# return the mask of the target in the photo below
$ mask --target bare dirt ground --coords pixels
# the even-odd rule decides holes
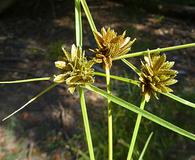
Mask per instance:
[[[0,81],[50,76],[56,72],[53,61],[48,54],[51,44],[65,44],[68,49],[75,40],[74,33],[74,9],[73,4],[66,5],[65,2],[60,2],[49,5],[43,10],[41,10],[41,4],[37,4],[36,8],[25,8],[19,5],[17,9],[12,9],[0,16]],[[48,158],[48,156],[53,156],[53,159],[58,160],[61,150],[57,150],[51,153],[37,146],[43,142],[50,141],[55,141],[59,137],[58,133],[64,133],[64,138],[70,137],[73,133],[78,131],[77,125],[81,119],[78,101],[78,95],[71,96],[64,87],[59,87],[54,89],[42,97],[11,119],[4,123],[1,123],[0,130],[0,160],[8,153],[13,154],[22,153],[28,158],[32,150],[38,155],[33,157],[33,160],[39,160]],[[90,1],[89,6],[98,29],[103,26],[115,28],[119,33],[123,30],[127,30],[127,34],[133,38],[137,37],[137,43],[133,49],[135,51],[144,49],[171,46],[187,43],[191,43],[195,41],[195,22],[187,19],[178,19],[161,15],[148,13],[139,10],[135,14],[129,7],[113,2],[109,2],[98,1],[94,2]],[[0,120],[13,111],[50,84],[49,82],[34,82],[36,83],[5,85],[0,85]],[[188,86],[185,89],[189,91],[194,91],[195,73],[195,48],[171,52],[168,56],[176,61],[176,68],[179,70],[181,79],[187,81]],[[84,32],[84,47],[94,46],[94,41],[86,18],[85,17],[83,26]],[[66,159],[76,159],[69,151]],[[94,101],[98,101],[99,99],[90,94],[89,98]],[[14,134],[9,132],[9,127],[15,128]],[[18,122],[22,122],[23,126],[16,127]],[[56,136],[50,136],[50,131]]]

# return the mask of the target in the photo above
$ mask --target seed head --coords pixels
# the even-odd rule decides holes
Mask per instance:
[[[64,58],[63,56],[62,60],[58,61],[55,62],[55,66],[59,69],[61,73],[59,75],[55,76],[54,81],[54,82],[59,83],[63,83],[65,82],[69,87],[68,89],[72,94],[75,90],[76,86],[88,84],[94,82],[93,73],[94,69],[93,71],[92,67],[94,63],[93,61],[88,61],[85,56],[84,53],[81,48],[77,47],[74,44],[72,45],[71,54],[69,53],[62,47],[63,53],[64,51]]]
[[[142,65],[141,72],[139,79],[141,83],[141,89],[142,93],[145,97],[146,101],[148,102],[152,94],[158,99],[156,92],[161,92],[165,93],[172,92],[174,91],[168,86],[175,84],[177,81],[175,78],[178,72],[176,70],[170,69],[173,67],[174,63],[173,61],[169,62],[170,61],[166,61],[166,55],[164,54],[162,55],[155,55],[151,56],[149,55],[144,57],[145,63],[141,61]]]
[[[117,35],[117,33],[113,30],[109,28],[107,30],[103,27],[101,30],[101,32],[94,32],[95,39],[98,46],[98,48],[94,49],[92,49],[90,50],[96,54],[95,61],[98,63],[104,63],[105,66],[111,68],[112,64],[112,59],[119,56],[123,55],[130,51],[131,47],[135,40],[135,39],[131,41],[130,39],[132,38],[128,37],[125,38],[126,31],[124,31],[122,35]]]

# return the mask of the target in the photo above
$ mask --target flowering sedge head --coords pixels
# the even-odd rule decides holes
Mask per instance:
[[[101,30],[101,32],[94,32],[95,39],[98,46],[98,48],[92,49],[90,50],[96,54],[95,57],[95,61],[98,63],[104,63],[105,67],[107,67],[111,68],[112,64],[112,59],[118,57],[127,53],[131,50],[131,47],[135,40],[135,39],[131,41],[131,38],[129,37],[125,37],[126,32],[124,31],[122,35],[117,35],[117,33],[113,30],[109,28],[107,30],[103,27]]]
[[[175,62],[172,62],[166,61],[166,55],[165,54],[161,55],[149,55],[144,57],[145,62],[140,62],[142,63],[141,72],[139,79],[141,83],[141,90],[144,97],[145,95],[145,100],[148,102],[151,96],[152,95],[153,95],[157,98],[156,92],[166,93],[170,92],[174,92],[173,91],[169,86],[174,84],[178,81],[177,80],[173,78],[175,78],[178,72],[176,70],[170,69],[173,67],[174,63]]]
[[[84,53],[80,47],[76,47],[74,44],[72,45],[71,54],[69,53],[62,47],[63,53],[64,51],[64,56],[60,61],[56,61],[55,64],[56,67],[60,70],[60,74],[54,76],[54,82],[57,83],[66,83],[68,86],[68,90],[72,93],[74,92],[76,87],[80,85],[86,85],[84,84],[94,83],[93,72],[94,71],[92,68],[92,67],[94,63],[93,61],[88,61],[85,56]]]

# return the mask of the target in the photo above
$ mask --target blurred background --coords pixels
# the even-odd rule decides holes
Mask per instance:
[[[11,80],[50,76],[56,73],[54,62],[61,53],[61,45],[65,45],[70,52],[71,45],[75,42],[74,27],[74,1],[66,0],[0,0],[0,80]],[[0,160],[83,160],[88,159],[88,154],[83,127],[78,95],[70,95],[67,91],[65,86],[60,86],[52,90],[34,102],[19,113],[8,120],[0,124]],[[104,26],[114,28],[119,34],[126,29],[127,35],[133,38],[138,38],[132,49],[132,52],[155,48],[172,46],[187,43],[191,43],[195,41],[195,0],[190,0],[87,0],[91,12],[98,29]],[[143,118],[134,154],[134,160],[138,158],[148,136],[153,131],[154,135],[144,158],[146,160],[195,160],[195,142],[183,137],[157,125]],[[107,134],[106,101],[101,97],[93,93],[86,91],[88,110],[97,160],[107,160]],[[174,86],[175,94],[195,103],[195,48],[191,48],[183,50],[173,51],[167,54],[169,60],[173,60],[176,62],[175,67],[179,72],[178,77],[179,82]],[[6,85],[0,85],[0,120],[19,107],[32,97],[51,84],[48,82],[35,82],[31,83]],[[168,99],[167,97],[160,96],[159,102],[152,98],[151,103],[147,104],[146,109],[151,112],[191,132],[195,132],[195,112],[190,108]],[[136,117],[136,115],[114,104],[114,160],[122,160],[126,159],[129,144]],[[126,100],[138,105],[140,101],[140,90],[136,87],[129,84],[128,87],[123,83],[112,80],[112,89],[115,95],[122,97]],[[83,15],[84,48],[95,47],[95,42],[84,13]],[[120,62],[114,62],[114,67],[111,69],[113,74],[129,77],[133,79],[137,79],[136,75],[128,68]],[[105,89],[104,79],[96,77],[96,85]],[[129,59],[139,68],[142,57]],[[102,71],[101,66],[97,66],[97,71]]]

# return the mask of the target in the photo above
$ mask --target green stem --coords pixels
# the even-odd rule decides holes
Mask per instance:
[[[93,33],[94,31],[97,32],[97,30],[95,24],[91,15],[90,11],[86,2],[86,0],[81,0],[81,3],[83,8],[86,15],[92,31]]]
[[[95,160],[94,154],[92,141],[91,136],[89,124],[87,111],[86,108],[84,93],[83,89],[79,87],[80,101],[82,113],[84,125],[86,136],[88,146],[90,158],[90,160]]]
[[[39,81],[47,81],[51,79],[51,77],[45,77],[41,78],[37,78],[29,79],[20,80],[6,81],[1,81],[0,84],[9,84],[22,83],[32,82]]]
[[[81,11],[80,0],[75,0],[75,25],[76,39],[76,45],[82,47],[82,36],[83,38],[82,33],[82,18]]]
[[[112,160],[113,158],[113,139],[112,124],[112,110],[111,101],[108,97],[107,101],[108,105],[108,160]],[[106,73],[106,77],[107,93],[110,94],[111,94],[110,85],[110,69],[107,65],[105,68]]]
[[[7,119],[14,115],[18,112],[23,109],[28,105],[44,94],[53,88],[58,84],[55,83],[53,84],[52,85],[48,87],[44,90],[31,99],[21,107],[6,117],[5,117],[2,121],[8,120]]]
[[[127,160],[131,160],[134,148],[138,133],[140,124],[141,122],[142,115],[138,114],[135,126],[133,133],[133,134],[130,145],[128,154],[127,159]],[[142,98],[140,106],[140,109],[144,110],[145,103],[145,99],[143,96]]]
[[[161,48],[150,50],[149,49],[150,54],[152,54],[158,52],[164,52],[171,51],[175,50],[188,48],[195,47],[195,43],[190,43],[188,44],[180,45],[176,46]],[[126,58],[130,58],[140,56],[146,55],[148,54],[148,50],[144,51],[142,51],[128,54],[124,55],[114,58],[113,59],[113,60],[117,60]]]

